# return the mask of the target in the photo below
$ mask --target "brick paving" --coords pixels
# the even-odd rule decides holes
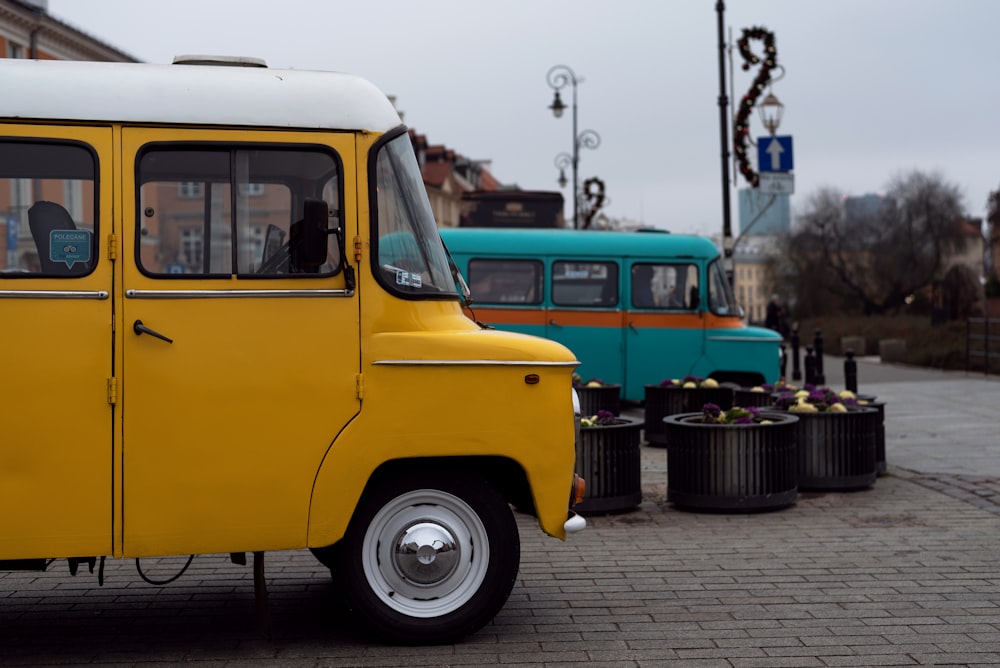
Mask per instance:
[[[190,662],[202,666],[579,666],[755,666],[1000,665],[1000,475],[980,464],[978,474],[893,465],[906,447],[930,447],[921,434],[897,424],[887,429],[889,473],[868,490],[846,493],[803,493],[791,508],[755,514],[684,513],[665,502],[665,450],[643,446],[643,503],[632,511],[589,518],[589,527],[564,543],[544,536],[527,517],[519,516],[523,553],[519,579],[507,605],[490,625],[460,644],[432,647],[384,647],[358,629],[327,575],[305,550],[267,554],[270,636],[255,615],[252,567],[231,565],[227,555],[198,556],[180,580],[160,588],[142,582],[132,561],[108,561],[102,587],[85,568],[71,578],[64,560],[53,563],[46,573],[0,573],[0,665],[164,666]],[[156,579],[173,575],[185,562],[184,558],[142,561],[143,571]],[[956,459],[987,444],[946,437],[936,425],[930,438],[941,438]],[[904,400],[903,389],[884,387],[894,401]]]

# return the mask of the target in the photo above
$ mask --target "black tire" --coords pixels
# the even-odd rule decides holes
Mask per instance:
[[[516,522],[507,501],[484,480],[455,473],[437,472],[417,472],[380,480],[364,496],[340,546],[342,584],[351,606],[379,640],[402,644],[440,644],[453,642],[473,633],[492,620],[506,602],[515,583],[519,567],[520,545]]]

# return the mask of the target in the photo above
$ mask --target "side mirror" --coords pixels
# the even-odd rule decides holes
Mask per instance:
[[[305,199],[304,204],[304,214],[303,219],[292,224],[290,232],[291,266],[294,273],[315,273],[327,258],[329,209],[325,201],[317,199]]]

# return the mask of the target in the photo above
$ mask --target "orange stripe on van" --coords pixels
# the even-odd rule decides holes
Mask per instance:
[[[535,325],[544,327],[546,323],[544,310],[505,309],[474,307],[471,312],[469,308],[465,309],[466,314],[482,322],[493,324],[520,325]]]
[[[505,325],[528,325],[545,326],[553,321],[560,326],[593,327],[606,327],[617,328],[630,325],[641,328],[682,329],[735,329],[743,327],[742,321],[737,316],[721,316],[713,314],[603,311],[561,310],[491,308],[476,307],[474,311],[476,319],[486,323]],[[466,308],[466,314],[472,316]]]

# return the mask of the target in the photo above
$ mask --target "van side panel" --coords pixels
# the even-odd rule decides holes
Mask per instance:
[[[350,519],[340,510],[353,507],[373,472],[385,461],[438,457],[444,467],[449,458],[486,456],[512,458],[528,475],[541,528],[552,536],[563,537],[571,478],[575,454],[570,376],[577,364],[571,353],[558,344],[505,332],[479,330],[461,314],[456,303],[439,302],[437,324],[424,332],[399,330],[370,336],[363,366],[363,409],[330,450],[316,483],[310,518],[309,546],[327,546],[341,537]],[[498,406],[519,406],[516,413],[497,412]],[[539,376],[536,384],[524,380],[530,374]],[[427,315],[427,302],[419,310]]]

